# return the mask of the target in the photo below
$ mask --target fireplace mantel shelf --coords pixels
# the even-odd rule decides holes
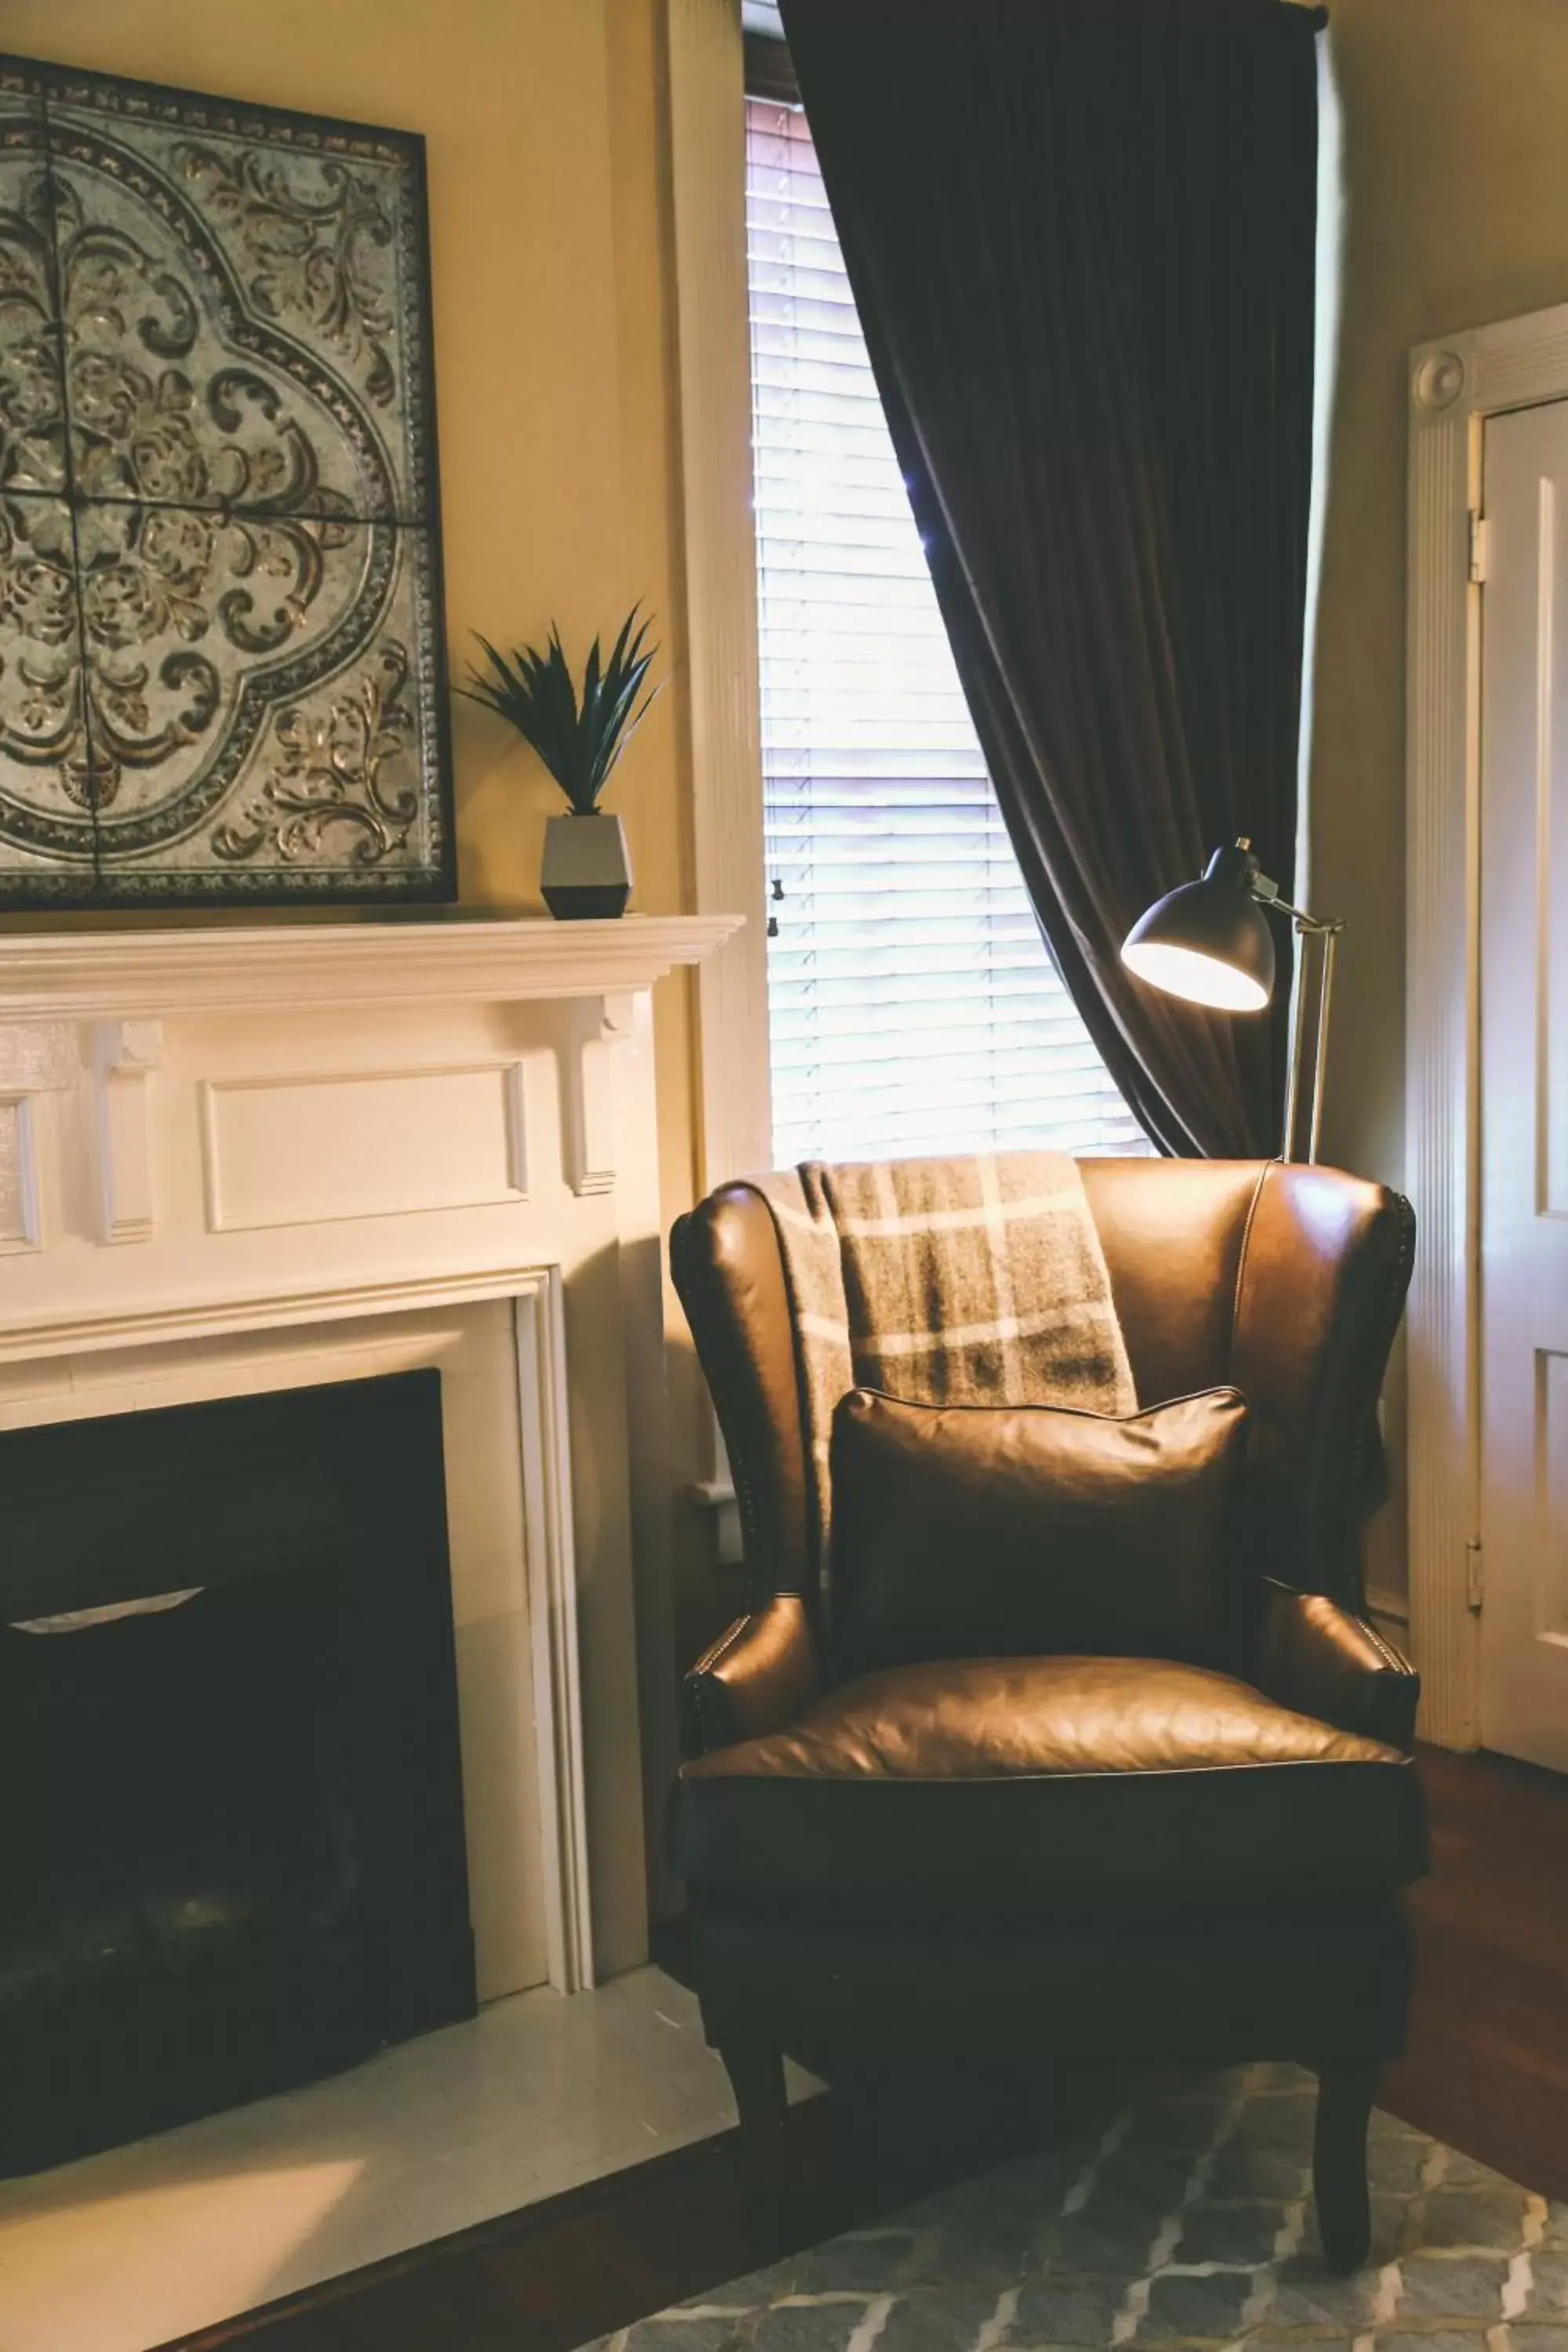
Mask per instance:
[[[181,1014],[420,1003],[474,1003],[624,993],[646,988],[678,966],[695,964],[721,946],[743,922],[742,916],[638,916],[573,922],[473,914],[423,920],[0,935],[0,1022],[71,1019],[154,1019]]]

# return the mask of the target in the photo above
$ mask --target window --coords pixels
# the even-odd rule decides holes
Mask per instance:
[[[770,883],[769,998],[775,1162],[1050,1145],[1087,1154],[1152,1149],[1098,1055],[1043,943],[973,735],[867,356],[812,144],[801,112],[771,101],[748,101],[748,226],[766,844]]]

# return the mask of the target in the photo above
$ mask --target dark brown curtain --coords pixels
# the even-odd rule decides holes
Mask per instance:
[[[1311,436],[1319,13],[1272,0],[782,0],[785,29],[880,389],[979,738],[1043,930],[1099,1050],[1152,1138],[1167,1151],[1210,1156],[1275,1153],[1281,1128],[1291,943],[1279,923],[1280,982],[1268,1013],[1228,1019],[1178,1003],[1139,984],[1118,961],[1121,940],[1148,902],[1199,871],[1211,847],[1246,833],[1268,872],[1292,896]]]

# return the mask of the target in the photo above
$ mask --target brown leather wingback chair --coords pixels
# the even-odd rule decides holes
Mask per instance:
[[[775,1229],[761,1194],[741,1182],[722,1187],[674,1228],[673,1271],[721,1423],[739,1499],[753,1603],[685,1677],[686,1760],[671,1800],[670,1858],[687,1885],[706,2032],[726,2060],[747,2132],[765,2140],[784,2113],[781,2053],[846,2027],[1002,2031],[1020,2052],[1054,2040],[1124,2057],[1299,2060],[1321,2078],[1314,2170],[1321,2237],[1334,2267],[1355,2268],[1370,2245],[1364,2136],[1380,2066],[1403,2042],[1409,1972],[1400,1886],[1425,1868],[1425,1815],[1410,1755],[1418,1680],[1363,1618],[1357,1537],[1378,1394],[1411,1271],[1415,1224],[1407,1202],[1384,1188],[1328,1169],[1252,1162],[1086,1160],[1081,1165],[1142,1404],[1233,1382],[1250,1409],[1242,1507],[1246,1577],[1257,1594],[1237,1673],[1194,1699],[1189,1668],[1127,1659],[931,1662],[834,1685],[808,1531],[794,1328]],[[1005,1717],[1008,1769],[974,1768]]]

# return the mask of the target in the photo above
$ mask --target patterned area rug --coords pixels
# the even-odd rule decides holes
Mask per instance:
[[[1296,2068],[1259,2065],[1151,2097],[1059,2145],[926,2198],[875,2228],[847,2234],[605,2337],[591,2352],[1063,2352],[1130,2344],[1272,2352],[1568,2352],[1568,2209],[1530,2192],[1381,2113],[1371,2134],[1375,2244],[1368,2268],[1350,2280],[1330,2275],[1319,2256],[1309,2188],[1315,2084]]]

